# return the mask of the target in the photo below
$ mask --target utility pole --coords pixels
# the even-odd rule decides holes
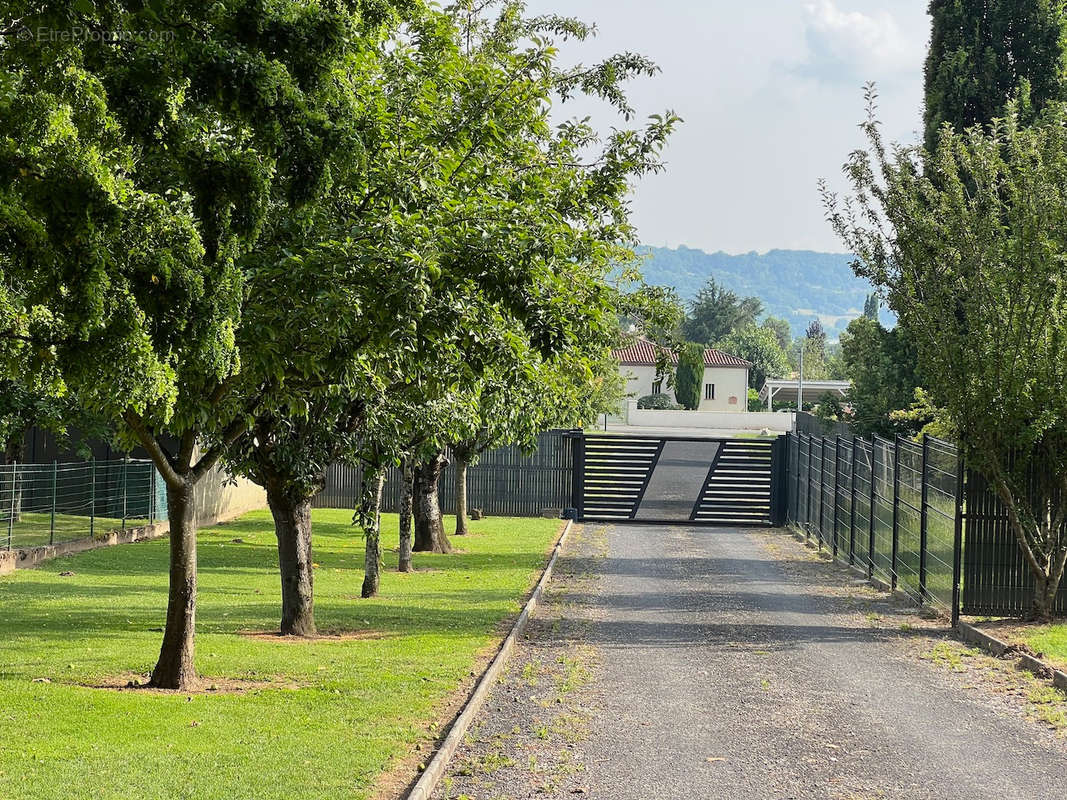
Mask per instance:
[[[798,413],[803,411],[803,379],[805,342],[802,338],[801,343],[799,364],[798,385],[798,394],[797,409]]]

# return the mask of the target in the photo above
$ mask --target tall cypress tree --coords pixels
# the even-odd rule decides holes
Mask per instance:
[[[1006,103],[1018,95],[1021,113],[1028,115],[1038,112],[1050,101],[1067,99],[1067,2],[1063,0],[931,0],[929,10],[932,21],[931,41],[925,69],[925,145],[930,151],[936,147],[939,129],[946,121],[959,131],[1002,115]]]

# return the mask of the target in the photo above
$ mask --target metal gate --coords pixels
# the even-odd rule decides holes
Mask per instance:
[[[585,434],[575,438],[574,499],[579,519],[655,523],[690,523],[752,527],[779,524],[784,520],[784,440],[681,437],[622,436]]]

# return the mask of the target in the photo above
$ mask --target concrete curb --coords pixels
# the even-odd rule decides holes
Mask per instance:
[[[545,587],[549,581],[562,548],[573,526],[573,521],[569,520],[558,538],[549,561],[525,606],[513,625],[511,630],[491,662],[484,672],[462,710],[453,722],[448,734],[414,786],[406,796],[406,800],[428,800],[439,782],[475,716],[484,705],[492,685],[502,671],[510,654],[526,627],[533,612],[539,604]]]
[[[93,536],[64,541],[58,543],[29,548],[19,548],[7,551],[0,551],[0,575],[9,574],[17,569],[32,569],[51,559],[111,546],[153,540],[167,535],[169,531],[169,523],[165,521],[151,525],[105,530]]]
[[[957,631],[961,639],[968,643],[978,645],[998,657],[1009,655],[1017,657],[1024,668],[1042,678],[1051,678],[1053,685],[1062,690],[1067,691],[1067,673],[1056,669],[1037,658],[1018,650],[1013,646],[963,621],[958,623]]]

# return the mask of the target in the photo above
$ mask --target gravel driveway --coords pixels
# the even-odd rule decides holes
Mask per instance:
[[[1008,696],[984,689],[985,677],[1005,668],[994,663],[971,669],[941,669],[929,653],[947,653],[942,622],[925,622],[866,587],[854,584],[845,570],[818,562],[786,533],[693,527],[626,525],[583,529],[566,553],[552,594],[456,760],[437,797],[504,798],[588,796],[625,800],[668,798],[981,798],[1063,799],[1067,780],[1067,744],[1050,726],[1026,719],[1023,683]]]

